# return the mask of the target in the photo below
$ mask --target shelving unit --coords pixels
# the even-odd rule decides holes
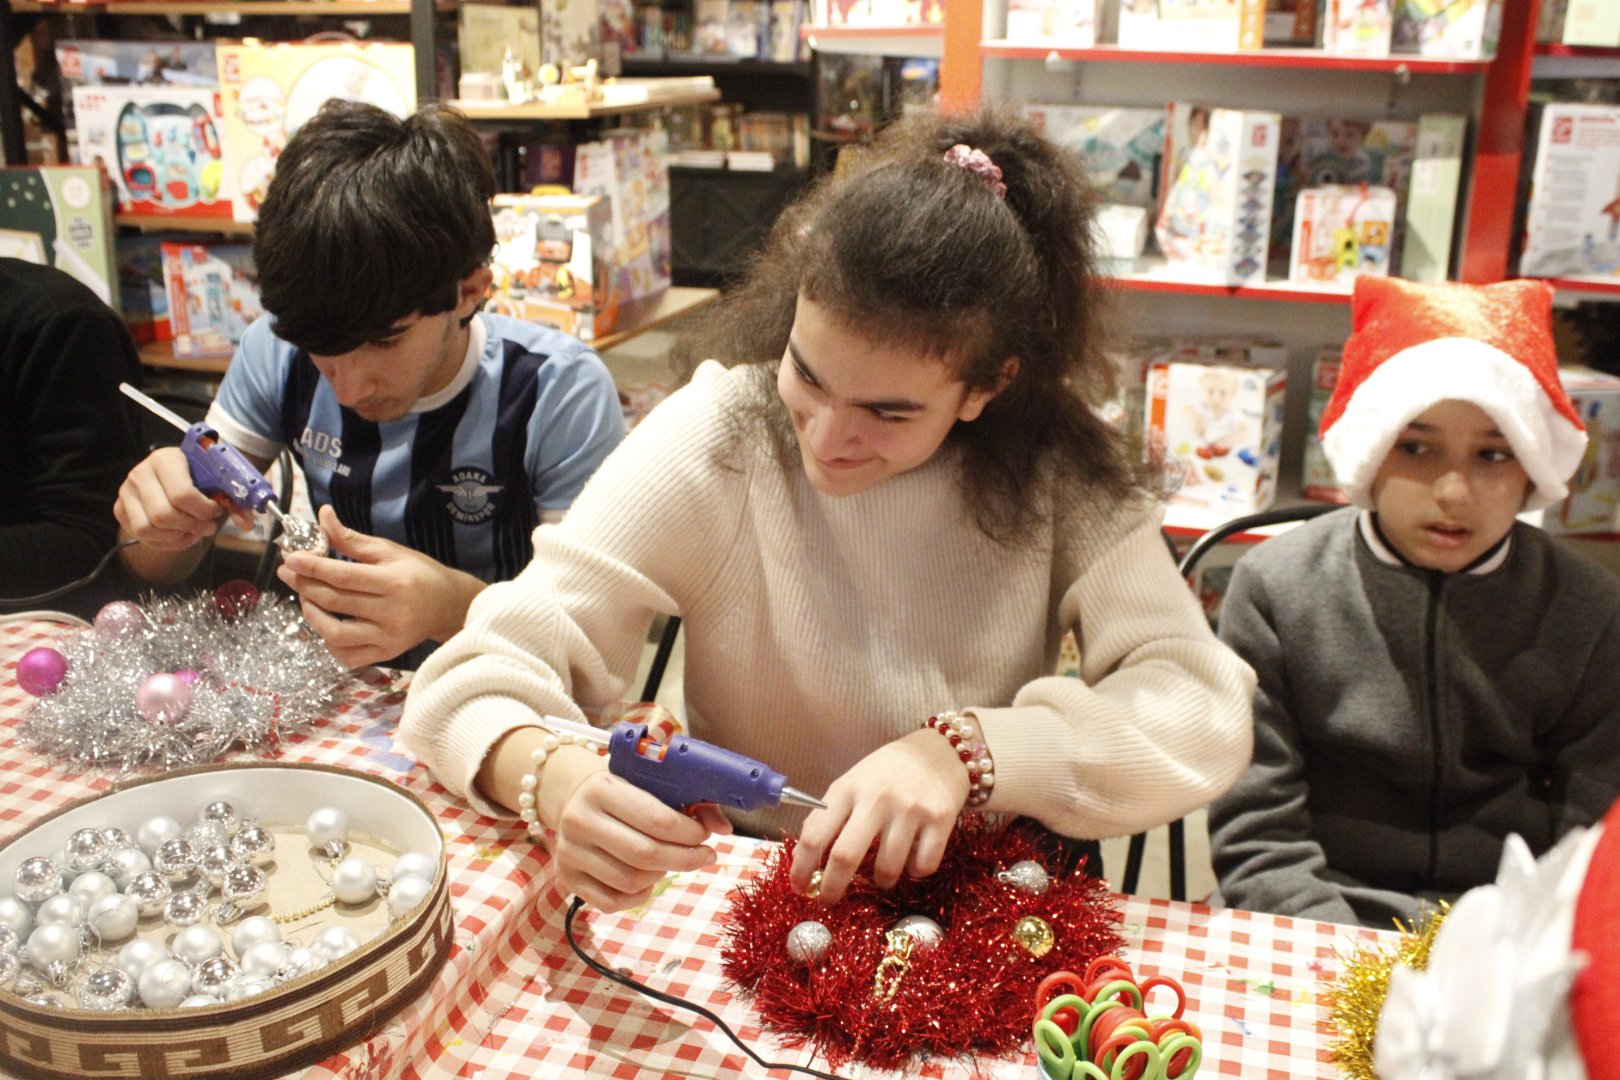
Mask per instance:
[[[813,50],[851,54],[934,58],[943,57],[947,32],[946,25],[908,26],[819,26],[807,24],[801,28],[801,34]]]
[[[1386,72],[1399,76],[1409,74],[1476,74],[1485,70],[1490,62],[1402,56],[1384,57],[1359,57],[1334,54],[1315,49],[1271,49],[1237,52],[1204,52],[1128,49],[1113,45],[1100,45],[1087,48],[1051,48],[1002,39],[992,39],[981,42],[982,56],[1020,59],[1106,61],[1164,64],[1185,64],[1264,68],[1305,68],[1314,70]]]
[[[456,11],[456,0],[171,0],[116,0],[110,3],[41,3],[36,0],[0,0],[0,155],[6,164],[23,164],[26,160],[21,112],[24,107],[14,68],[13,53],[22,35],[18,16],[44,17],[62,15],[109,17],[167,15],[202,16],[218,14],[246,17],[273,15],[300,15],[343,17],[408,16],[409,23],[408,39],[413,46],[416,96],[420,103],[438,98],[437,61],[439,38],[438,15]]]
[[[448,103],[463,111],[471,120],[482,122],[510,121],[524,123],[551,121],[591,120],[660,108],[709,102],[719,100],[722,95],[718,88],[664,96],[633,102],[604,101],[587,103],[561,103],[531,102],[518,104],[509,102],[454,99]]]

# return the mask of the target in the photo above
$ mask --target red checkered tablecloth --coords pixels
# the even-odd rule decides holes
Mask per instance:
[[[484,818],[444,791],[393,737],[403,700],[404,678],[373,671],[351,683],[327,724],[284,745],[283,759],[342,766],[389,779],[409,789],[436,813],[445,838],[457,933],[446,967],[431,989],[371,1038],[301,1074],[309,1080],[454,1077],[481,1080],[576,1077],[651,1078],[767,1076],[708,1021],[602,979],[577,960],[563,937],[564,898],[551,884],[542,853],[515,823]],[[1206,1035],[1204,1076],[1278,1080],[1336,1076],[1326,1057],[1319,993],[1336,968],[1338,950],[1391,935],[1327,924],[1134,897],[1122,899],[1127,955],[1142,975],[1170,974],[1186,987],[1189,1013]],[[583,911],[574,926],[584,946],[620,972],[715,1011],[768,1062],[813,1063],[805,1053],[784,1050],[758,1027],[753,1011],[724,982],[719,961],[720,920],[730,888],[763,862],[770,845],[742,838],[717,838],[718,863],[695,873],[674,875],[645,909],[611,915]],[[17,687],[14,665],[23,652],[60,632],[46,623],[0,624],[0,829],[9,834],[69,802],[108,787],[110,776],[69,771],[36,755],[18,735],[30,698]],[[923,1062],[913,1076],[1032,1079],[1036,1072],[1031,1054],[1020,1062]],[[871,1071],[846,1066],[844,1076],[872,1076]]]

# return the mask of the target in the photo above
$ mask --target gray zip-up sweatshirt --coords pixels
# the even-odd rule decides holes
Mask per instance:
[[[1212,855],[1224,903],[1241,908],[1381,927],[1417,915],[1420,900],[1453,899],[1468,888],[1494,880],[1504,837],[1518,832],[1538,855],[1572,827],[1593,823],[1620,795],[1620,579],[1532,527],[1517,523],[1502,547],[1470,571],[1448,574],[1405,565],[1379,539],[1370,515],[1349,509],[1329,514],[1260,545],[1237,563],[1221,615],[1221,635],[1257,672],[1254,758],[1243,778],[1210,809]]]

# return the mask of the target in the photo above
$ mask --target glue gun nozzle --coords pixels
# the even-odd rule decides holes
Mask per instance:
[[[791,786],[784,786],[782,790],[781,803],[806,806],[818,809],[826,809],[826,805],[820,800]]]

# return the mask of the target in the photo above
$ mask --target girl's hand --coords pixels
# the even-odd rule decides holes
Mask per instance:
[[[828,809],[812,811],[804,823],[790,870],[790,881],[800,893],[807,891],[814,870],[824,869],[818,898],[828,904],[839,901],[875,841],[879,845],[873,873],[878,888],[891,888],[901,876],[924,877],[938,869],[947,841],[970,792],[968,773],[950,743],[933,730],[922,729],[875,750],[832,784],[824,798]]]
[[[645,792],[606,771],[606,760],[596,759],[602,763],[588,772],[567,797],[555,825],[556,837],[553,847],[562,891],[575,894],[600,911],[610,912],[642,905],[649,900],[654,887],[667,873],[699,869],[715,861],[715,851],[704,842],[713,833],[730,834],[730,821],[711,803],[697,807],[695,818],[672,809]]]

